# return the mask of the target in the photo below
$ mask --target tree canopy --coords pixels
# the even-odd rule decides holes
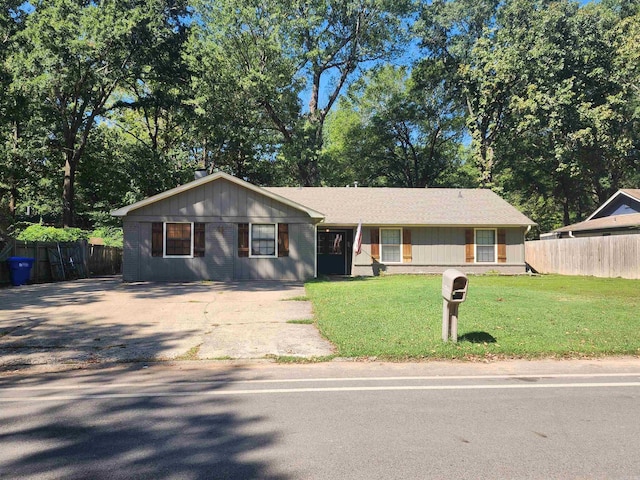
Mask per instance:
[[[0,17],[0,135],[0,229],[18,228],[26,222],[93,228],[117,224],[108,211],[188,181],[196,168],[220,169],[260,185],[342,185],[424,187],[480,187],[494,189],[539,223],[541,232],[583,219],[620,187],[640,188],[640,1],[610,0],[585,4],[570,0],[343,0],[245,0],[41,0],[28,2],[4,0]]]

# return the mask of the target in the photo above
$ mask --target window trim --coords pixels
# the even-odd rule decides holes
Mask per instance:
[[[194,258],[194,243],[195,237],[194,226],[194,222],[163,222],[163,258]],[[190,253],[187,255],[169,255],[166,253],[167,243],[166,230],[167,224],[190,224]]]
[[[483,228],[474,228],[474,263],[489,265],[498,263],[498,228],[485,227]],[[477,231],[494,231],[494,245],[493,243],[494,250],[494,260],[489,262],[490,261],[478,261],[478,253],[477,246],[478,248],[477,237]],[[490,246],[488,245],[480,245],[483,246]]]
[[[278,223],[264,222],[266,223],[253,223],[249,222],[249,258],[278,258]],[[254,255],[252,247],[253,235],[253,225],[270,225],[274,226],[274,255]]]
[[[379,228],[379,250],[380,262],[384,264],[400,264],[404,263],[403,260],[403,227],[386,227],[384,228]],[[384,248],[382,247],[385,245],[393,246],[397,245],[399,248],[399,255],[400,261],[394,262],[390,261],[386,261],[383,257]],[[400,232],[400,238],[398,244],[383,244],[382,231],[384,230],[396,230]]]

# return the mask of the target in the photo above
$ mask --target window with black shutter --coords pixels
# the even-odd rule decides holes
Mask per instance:
[[[243,224],[238,224],[238,257],[249,257],[249,224],[245,223],[241,223]]]
[[[153,222],[152,225],[152,244],[151,251],[152,257],[163,257],[163,222]]]
[[[194,223],[194,248],[193,257],[205,257],[205,231],[206,231],[204,223]]]

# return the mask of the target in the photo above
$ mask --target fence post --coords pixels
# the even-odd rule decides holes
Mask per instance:
[[[90,278],[89,263],[88,255],[89,255],[88,241],[83,239],[79,241],[81,250],[82,252],[82,258],[84,269],[85,274],[86,272],[86,278]]]

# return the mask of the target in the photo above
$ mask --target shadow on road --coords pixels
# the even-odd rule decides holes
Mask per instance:
[[[32,365],[70,365],[86,363],[90,364],[116,362],[164,360],[176,355],[166,355],[166,352],[182,352],[180,345],[181,341],[190,339],[198,334],[197,330],[150,331],[153,325],[145,322],[137,322],[133,324],[115,323],[104,323],[101,316],[89,319],[79,318],[73,322],[64,323],[48,319],[28,317],[17,317],[2,322],[0,329],[0,372]]]
[[[267,448],[278,440],[277,432],[270,431],[261,416],[241,416],[233,411],[237,398],[191,394],[180,396],[180,392],[198,392],[224,388],[235,376],[232,369],[222,373],[212,374],[203,385],[178,381],[145,386],[143,381],[129,394],[145,390],[147,396],[127,398],[127,390],[115,383],[111,389],[108,383],[96,386],[96,374],[74,375],[74,389],[65,392],[34,390],[30,396],[51,395],[58,398],[50,401],[28,401],[16,408],[2,408],[0,422],[3,426],[0,436],[3,452],[0,462],[0,478],[155,479],[171,478],[190,479],[215,479],[222,478],[283,480],[292,477],[275,471],[266,462],[252,459],[252,453]],[[33,378],[28,382],[14,382],[18,385],[48,385],[48,378]],[[99,398],[110,393],[120,393],[125,398]],[[5,387],[13,384],[11,378],[1,378],[0,383]],[[174,392],[176,396],[163,396],[167,391]],[[5,407],[15,407],[14,403],[4,403]],[[86,395],[79,400],[74,395]]]

